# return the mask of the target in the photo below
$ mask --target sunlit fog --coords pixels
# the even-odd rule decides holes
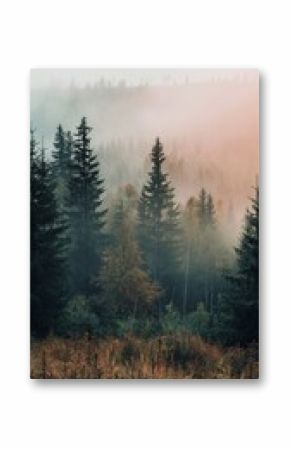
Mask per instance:
[[[211,192],[221,221],[230,221],[229,232],[234,237],[239,233],[241,221],[257,180],[258,173],[259,117],[259,76],[256,70],[207,70],[155,69],[60,70],[38,69],[31,72],[31,122],[39,139],[43,137],[45,145],[51,153],[56,128],[59,123],[67,130],[74,132],[82,116],[86,116],[92,129],[92,141],[94,149],[98,153],[105,184],[112,196],[120,185],[130,183],[140,190],[150,166],[149,155],[157,135],[162,142],[166,158],[166,167],[180,203],[184,205],[190,196],[197,196],[202,187]]]

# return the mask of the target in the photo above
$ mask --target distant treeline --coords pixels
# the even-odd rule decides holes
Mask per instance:
[[[78,336],[88,333],[98,336],[134,334],[144,338],[171,333],[188,332],[226,344],[247,344],[258,339],[258,283],[259,211],[257,186],[250,209],[246,211],[245,222],[238,248],[230,252],[218,221],[213,196],[202,187],[198,197],[191,196],[183,209],[176,201],[174,188],[164,168],[166,158],[160,139],[156,139],[150,155],[152,165],[140,193],[132,184],[122,184],[117,195],[113,196],[105,190],[98,158],[91,146],[90,128],[84,116],[74,134],[59,125],[56,131],[52,156],[48,161],[44,147],[39,145],[32,129],[30,143],[31,171],[31,331],[33,337],[44,337],[51,333],[66,336]]]

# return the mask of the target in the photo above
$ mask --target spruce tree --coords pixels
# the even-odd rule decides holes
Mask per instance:
[[[139,234],[141,247],[144,253],[147,264],[153,279],[162,286],[167,292],[168,299],[171,300],[178,276],[180,232],[179,227],[179,210],[174,198],[174,191],[168,179],[168,174],[164,172],[163,167],[166,158],[161,144],[158,137],[152,149],[151,156],[152,168],[148,175],[149,179],[143,187],[139,204]],[[159,313],[161,310],[161,305],[159,301]]]
[[[254,341],[258,342],[259,336],[259,190],[256,186],[256,194],[252,201],[251,209],[246,211],[243,233],[239,245],[235,250],[237,258],[235,268],[232,273],[228,274],[226,277],[228,281],[228,289],[222,304],[221,320],[222,326],[221,333],[227,343],[239,343],[243,345]]]
[[[52,152],[54,162],[53,166],[54,165],[57,172],[57,175],[61,176],[62,175],[63,176],[65,169],[66,165],[65,150],[65,133],[61,124],[59,124],[55,135],[54,144],[54,149]]]
[[[104,245],[104,234],[103,230],[106,211],[103,207],[104,182],[100,175],[99,163],[96,155],[93,154],[90,133],[92,128],[88,126],[87,120],[84,116],[76,131],[72,156],[69,186],[68,211],[71,243],[70,258],[70,270],[73,293],[90,294],[92,277],[96,276],[100,268],[101,256]]]
[[[55,190],[59,209],[62,214],[65,213],[66,205],[68,196],[68,192],[71,166],[71,161],[73,146],[73,139],[71,133],[64,131],[62,125],[58,125],[54,141],[54,149],[52,153],[53,163],[52,161],[54,179],[55,183]]]
[[[30,215],[31,221],[30,219],[31,225],[31,248],[35,248],[36,244],[34,241],[36,237],[35,231],[37,227],[37,202],[39,186],[39,171],[40,161],[39,156],[37,153],[37,145],[33,129],[30,129]]]
[[[63,236],[64,228],[60,225],[56,201],[54,193],[54,187],[51,167],[45,157],[45,151],[43,145],[39,154],[33,131],[31,131],[30,147],[31,161],[31,327],[32,335],[39,336],[44,336],[53,331],[63,304],[62,301],[64,293],[64,275],[63,271],[64,263],[64,254],[65,240]]]

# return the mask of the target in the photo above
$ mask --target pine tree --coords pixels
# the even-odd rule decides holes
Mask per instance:
[[[104,242],[104,219],[107,211],[103,208],[103,204],[104,182],[100,175],[99,163],[92,150],[90,133],[92,128],[87,125],[87,119],[83,117],[75,135],[74,147],[72,155],[71,170],[69,185],[69,191],[68,210],[71,242],[70,263],[71,278],[74,292],[89,295],[92,278],[99,272]]]
[[[60,124],[57,128],[55,136],[54,145],[54,149],[52,153],[53,160],[52,164],[53,168],[53,172],[55,184],[55,188],[58,205],[61,214],[65,213],[68,194],[70,175],[71,165],[71,161],[73,146],[73,140],[72,136],[70,132],[65,132]]]
[[[113,246],[105,251],[104,256],[104,264],[99,278],[106,303],[110,305],[111,313],[116,315],[119,318],[128,318],[133,320],[138,316],[144,316],[144,314],[149,312],[159,294],[159,288],[151,280],[149,276],[144,269],[144,264],[135,235],[135,225],[130,208],[124,199],[120,198],[115,207],[113,233],[114,233]]]
[[[57,172],[57,176],[63,176],[66,168],[65,146],[65,133],[63,129],[61,124],[59,124],[55,135],[54,144],[54,149],[52,153],[55,169]]]
[[[179,210],[174,199],[174,190],[171,186],[168,180],[168,174],[163,171],[163,165],[165,158],[162,145],[157,137],[155,144],[152,149],[151,156],[152,167],[150,172],[148,181],[143,187],[139,204],[139,231],[140,243],[153,279],[167,289],[167,295],[172,295],[175,285],[179,261],[178,259],[179,241],[180,236],[179,229]],[[161,310],[161,305],[159,302],[159,313]]]
[[[37,144],[35,138],[33,129],[30,129],[30,197],[31,201],[30,205],[31,225],[31,248],[36,248],[36,242],[34,242],[36,237],[37,219],[37,201],[39,186],[39,167],[40,163],[39,156],[37,153]]]
[[[257,186],[255,198],[252,199],[252,207],[246,211],[244,228],[239,247],[235,248],[237,259],[235,268],[231,274],[227,275],[228,285],[228,290],[225,296],[222,306],[221,320],[223,328],[221,332],[228,343],[239,343],[243,345],[259,339],[259,190]]]
[[[54,193],[54,187],[51,168],[45,157],[45,151],[42,144],[41,154],[39,154],[33,131],[31,131],[30,149],[31,159],[31,330],[33,335],[40,336],[45,336],[48,332],[53,331],[58,316],[61,310],[64,291],[64,275],[63,271],[64,263],[64,254],[65,240],[63,237],[64,228],[59,224],[59,220],[56,201]]]
[[[71,163],[72,156],[74,143],[73,138],[71,131],[66,131],[68,132],[65,132],[65,172],[66,176],[70,177],[70,173]]]

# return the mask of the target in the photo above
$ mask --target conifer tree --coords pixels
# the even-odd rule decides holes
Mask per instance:
[[[76,293],[89,294],[92,279],[99,271],[104,243],[104,220],[106,212],[103,205],[104,182],[100,175],[99,163],[92,150],[90,133],[92,128],[87,125],[87,120],[84,116],[76,131],[72,156],[70,180],[69,181],[69,190],[68,209],[70,233],[71,244],[70,259],[70,267],[73,290]]]
[[[51,168],[45,157],[45,152],[43,144],[39,155],[33,131],[31,131],[30,149],[31,159],[31,330],[33,335],[40,336],[45,336],[49,332],[54,330],[55,324],[58,316],[61,310],[64,291],[64,275],[63,271],[64,263],[64,252],[65,240],[63,236],[64,227],[60,225],[59,220],[56,201],[54,193],[54,187]]]
[[[63,129],[61,125],[58,125],[57,130],[55,136],[54,145],[54,149],[52,153],[53,163],[52,161],[54,179],[55,183],[55,188],[58,205],[61,215],[65,212],[68,195],[69,181],[70,179],[71,161],[73,146],[73,139],[70,131],[66,132]]]
[[[37,202],[39,186],[39,169],[40,163],[39,156],[37,153],[37,145],[33,129],[30,129],[30,198],[31,204],[30,202],[31,228],[31,248],[35,248],[36,244],[34,242],[36,235],[35,231],[37,226]]]
[[[61,124],[59,124],[55,135],[54,144],[54,149],[52,153],[55,169],[57,171],[57,175],[61,176],[62,175],[63,177],[65,170],[66,166],[65,147],[65,133],[63,129]]]
[[[125,197],[119,199],[114,209],[113,220],[114,225],[112,229],[114,235],[113,242],[113,246],[105,251],[104,256],[104,263],[99,278],[106,303],[110,305],[111,314],[115,314],[118,318],[124,318],[133,320],[138,316],[144,316],[144,314],[149,312],[159,294],[159,289],[146,272],[144,268],[144,262],[135,237],[135,224],[132,215],[132,210]]]
[[[257,343],[259,336],[259,272],[259,190],[256,186],[256,194],[252,201],[251,209],[246,211],[244,228],[239,247],[235,248],[237,259],[235,268],[231,274],[227,275],[228,284],[228,290],[225,296],[222,306],[221,320],[223,328],[222,333],[227,343],[235,343],[246,344],[256,340]]]
[[[73,136],[70,130],[65,133],[66,147],[66,151],[65,149],[66,155],[66,159],[70,161],[72,156],[73,146]]]
[[[180,238],[179,225],[179,210],[174,199],[174,188],[172,188],[168,179],[168,174],[163,171],[163,164],[165,161],[165,157],[162,145],[158,137],[155,144],[152,149],[151,156],[152,166],[147,183],[143,187],[139,204],[139,229],[140,243],[153,279],[167,290],[167,295],[172,295],[179,264],[178,256]],[[159,302],[159,313],[161,310],[161,305]]]

